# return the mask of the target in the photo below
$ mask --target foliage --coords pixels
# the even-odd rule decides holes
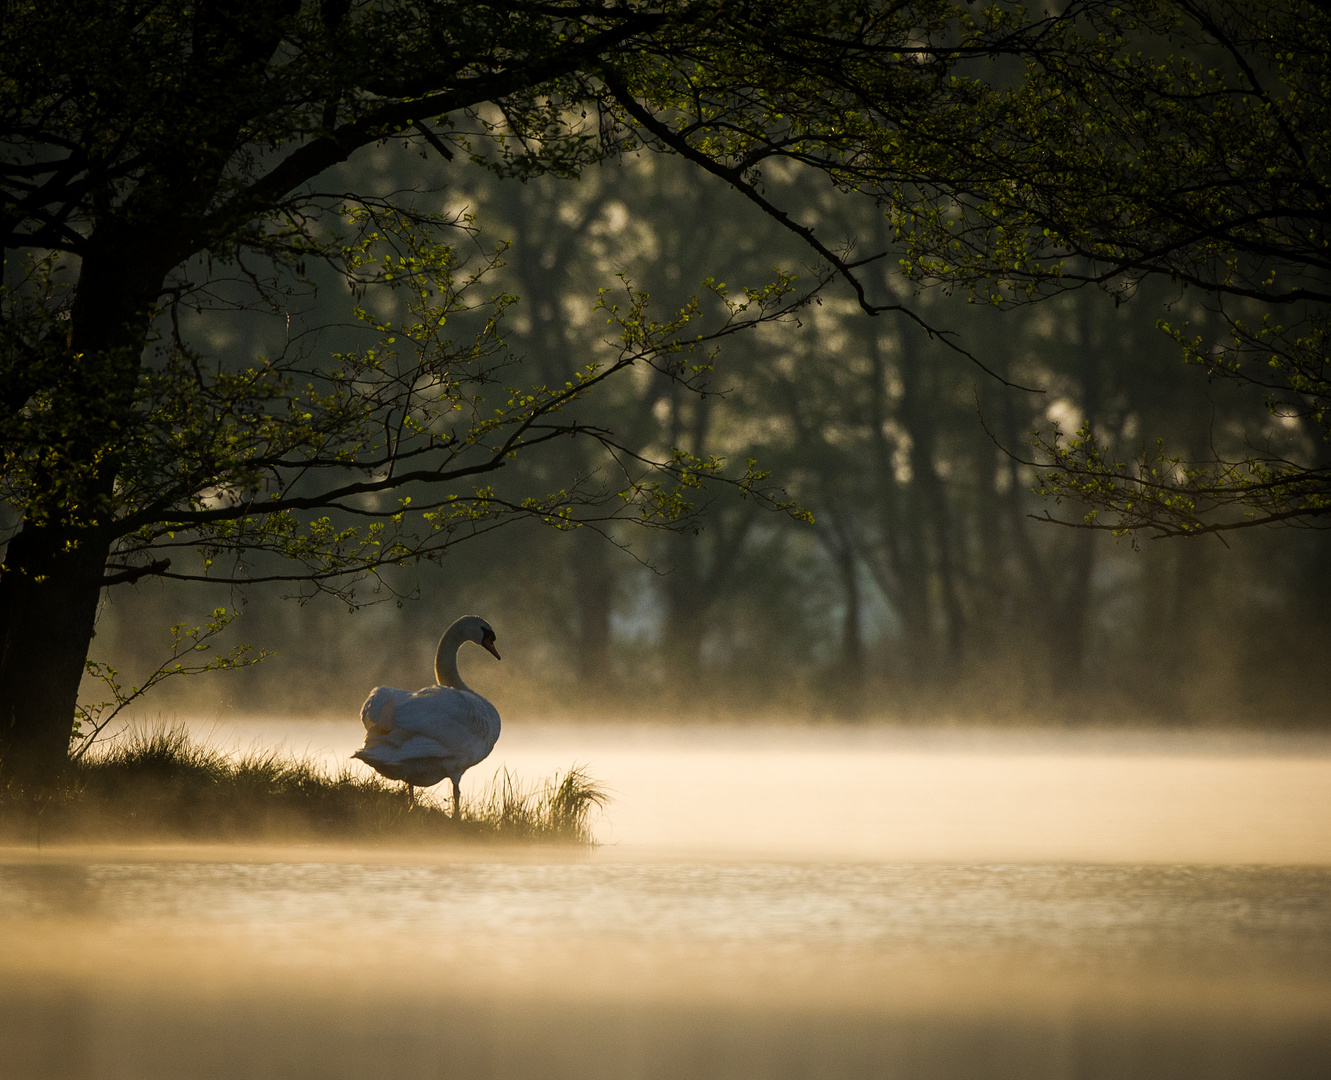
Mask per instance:
[[[1043,487],[1057,497],[1072,497],[1090,507],[1089,524],[1120,531],[1143,529],[1170,536],[1217,532],[1274,522],[1321,525],[1331,510],[1331,391],[1326,343],[1331,297],[1326,288],[1329,101],[1327,57],[1331,49],[1331,19],[1323,5],[1293,1],[1259,5],[1179,2],[1087,7],[1056,39],[1057,62],[1040,57],[1009,106],[1024,141],[1006,167],[1032,179],[1005,192],[994,185],[950,229],[958,244],[973,251],[983,230],[997,231],[1000,218],[1024,249],[1001,266],[1001,282],[1025,291],[1089,280],[1126,297],[1149,275],[1163,275],[1186,286],[1182,297],[1201,294],[1210,313],[1160,321],[1186,358],[1213,379],[1237,382],[1264,395],[1272,423],[1244,445],[1225,445],[1211,460],[1193,460],[1161,447],[1142,447],[1134,461],[1123,461],[1094,431],[1044,445],[1057,471],[1044,476]],[[1062,159],[1039,172],[1025,172],[1041,145],[1060,145]],[[969,278],[980,261],[968,252],[950,261]]]
[[[155,708],[191,716],[216,708],[219,690],[238,711],[352,716],[371,681],[411,687],[427,671],[440,628],[452,611],[484,611],[508,642],[504,665],[477,675],[506,715],[728,717],[738,714],[996,718],[1084,721],[1301,722],[1322,715],[1330,563],[1322,533],[1251,529],[1228,542],[1131,546],[1089,531],[1041,527],[1037,469],[1002,453],[1030,431],[1076,430],[1087,419],[1123,447],[1148,431],[1201,455],[1214,431],[1261,430],[1265,409],[1224,382],[1202,393],[1155,326],[1168,290],[1146,283],[1129,305],[1088,288],[1008,311],[929,291],[915,299],[927,321],[952,326],[1010,382],[1047,387],[1041,396],[1004,388],[941,343],[894,320],[864,318],[849,295],[830,291],[789,325],[729,342],[694,395],[650,368],[578,405],[578,421],[612,430],[630,448],[678,445],[700,456],[757,457],[816,518],[814,528],[719,492],[695,532],[605,528],[623,551],[587,530],[495,532],[483,547],[458,547],[445,564],[393,569],[393,589],[422,592],[430,602],[374,608],[351,620],[329,596],[296,610],[258,589],[245,610],[250,638],[282,643],[275,661],[227,678],[225,688],[168,684]],[[721,183],[670,157],[640,155],[572,181],[476,178],[464,200],[513,246],[498,273],[501,290],[525,296],[505,337],[538,381],[559,383],[602,330],[601,320],[565,318],[585,293],[620,268],[667,309],[684,304],[696,266],[714,267],[718,280],[744,280],[791,256],[799,241],[758,211],[726,202]],[[189,590],[121,590],[108,604],[96,645],[124,671],[155,667],[140,628],[173,621]],[[826,232],[877,244],[873,206],[791,178],[766,190]],[[545,478],[586,468],[576,440],[511,468]],[[865,283],[905,291],[887,266],[864,271]]]
[[[401,317],[376,316],[362,301],[353,313],[375,340],[367,348],[335,352],[329,364],[312,355],[315,346],[289,339],[280,354],[232,364],[199,355],[181,333],[182,315],[171,301],[171,338],[161,343],[159,363],[144,367],[135,396],[133,424],[120,448],[117,488],[100,502],[99,519],[114,539],[106,584],[156,577],[234,583],[288,579],[350,597],[357,576],[408,561],[441,556],[452,544],[521,517],[562,527],[629,516],[645,524],[671,524],[694,512],[689,493],[721,473],[722,462],[673,453],[655,461],[625,450],[608,430],[564,419],[564,413],[606,382],[637,366],[650,366],[687,386],[708,369],[716,343],[763,322],[787,317],[803,303],[789,274],[733,299],[723,287],[707,286],[723,316],[701,330],[706,314],[696,297],[664,322],[651,317],[648,296],[625,281],[616,296],[604,290],[596,303],[613,334],[560,384],[520,385],[521,370],[499,336],[504,313],[516,300],[506,293],[475,297],[499,262],[494,253],[468,266],[454,246],[434,241],[404,214],[349,209],[344,220],[355,236],[339,245],[344,277],[360,295],[377,285],[390,295],[379,305],[401,308]],[[89,516],[75,483],[42,489],[62,440],[47,425],[49,411],[33,404],[17,430],[4,479],[9,504],[27,508],[27,521],[69,526]],[[556,490],[518,492],[473,480],[503,470],[513,459],[557,438],[579,438],[604,446],[611,471],[573,477]],[[749,468],[733,481],[763,501],[765,476]],[[201,553],[201,565],[181,565],[181,551]]]
[[[1140,553],[1084,530],[1049,529],[1033,519],[1054,506],[1032,494],[1042,471],[1004,452],[1035,430],[1045,439],[1088,421],[1120,447],[1156,433],[1200,456],[1220,433],[1263,430],[1265,409],[1231,382],[1200,390],[1155,324],[1170,299],[1168,287],[1145,281],[1130,304],[1086,288],[1006,310],[929,290],[913,299],[926,322],[958,328],[958,339],[1011,383],[1047,388],[1035,396],[992,381],[953,349],[897,320],[864,318],[851,295],[830,291],[800,314],[800,326],[774,328],[727,348],[710,374],[708,396],[674,395],[661,383],[625,384],[586,415],[638,445],[682,443],[695,452],[757,456],[816,518],[813,529],[719,497],[696,533],[614,534],[662,573],[645,569],[626,552],[588,550],[577,537],[509,536],[503,547],[457,564],[458,573],[425,579],[454,607],[486,611],[510,628],[523,676],[503,694],[536,712],[714,716],[774,711],[782,715],[1031,716],[1121,718],[1302,717],[1320,715],[1310,671],[1325,633],[1326,549],[1317,536],[1258,530],[1222,545],[1147,545]],[[720,185],[675,159],[652,155],[603,169],[575,184],[489,185],[467,194],[516,244],[506,280],[554,316],[523,324],[514,345],[552,368],[579,347],[586,329],[557,319],[581,284],[620,264],[656,296],[670,297],[696,265],[715,265],[737,280],[800,243],[775,222],[722,201]],[[866,247],[887,242],[872,207],[794,176],[767,182],[765,193],[829,235],[857,235]],[[421,664],[412,651],[435,630],[436,614],[425,609],[399,629],[396,614],[377,623],[397,643],[381,655],[396,679],[410,680]],[[357,631],[331,616],[320,622],[321,641],[354,657]],[[860,270],[866,289],[909,294],[891,265]],[[279,689],[272,681],[245,677],[242,708]],[[517,275],[552,266],[548,291],[540,294]]]
[[[1091,283],[1127,300],[1152,276],[1178,283],[1180,318],[1160,319],[1160,327],[1210,379],[1235,381],[1264,395],[1272,422],[1238,442],[1217,433],[1209,458],[1194,459],[1161,446],[1143,445],[1133,458],[1106,444],[1105,433],[1088,430],[1038,441],[1053,469],[1042,476],[1041,490],[1088,507],[1083,525],[1184,536],[1278,522],[1317,525],[1331,509],[1326,331],[1330,296],[1325,287],[1328,104],[1326,58],[1331,48],[1331,22],[1323,5],[1295,1],[1264,4],[1154,1],[1123,4],[1072,4],[1030,50],[1023,78],[1015,89],[988,90],[979,114],[988,131],[976,141],[977,175],[923,212],[897,217],[912,275],[968,286],[987,302],[1005,304]]]
[[[148,12],[118,5],[79,5],[77,41],[59,31],[45,5],[16,4],[6,24],[6,248],[29,255],[29,275],[10,292],[6,353],[15,394],[3,434],[7,501],[30,527],[78,532],[97,522],[113,543],[110,584],[182,573],[175,551],[201,547],[207,577],[241,581],[289,577],[320,586],[431,554],[515,516],[569,524],[611,506],[668,523],[691,509],[681,493],[717,465],[671,457],[640,463],[607,444],[622,482],[512,494],[481,483],[519,454],[559,438],[607,436],[558,419],[577,398],[634,364],[653,363],[689,383],[674,355],[790,313],[799,303],[786,274],[708,327],[697,304],[658,323],[646,318],[646,296],[629,295],[609,357],[588,359],[563,386],[498,383],[508,369],[499,328],[514,296],[480,294],[496,251],[465,260],[447,234],[472,223],[418,207],[410,197],[327,191],[313,182],[354,152],[387,139],[515,176],[572,175],[588,163],[633,146],[644,102],[670,113],[708,101],[702,153],[743,159],[731,178],[745,193],[769,143],[850,183],[834,160],[803,154],[811,131],[854,159],[877,129],[847,109],[850,67],[913,115],[939,109],[938,73],[959,55],[993,46],[993,32],[937,1],[881,8],[853,4],[726,8],[704,3],[637,7],[252,2],[224,14],[206,5]],[[323,361],[321,340],[292,310],[293,290],[328,265],[357,293],[384,288],[392,297],[357,306],[357,317],[379,340]],[[212,306],[227,311],[267,308],[285,319],[289,332],[278,350],[226,365],[195,340],[204,328],[187,317]],[[114,248],[125,280],[83,349],[98,273],[110,274]],[[935,65],[910,43],[959,33],[963,42]],[[717,142],[734,117],[765,132],[766,144]],[[255,570],[250,561],[269,553],[294,562],[292,570]],[[807,229],[801,234],[836,268],[846,265]],[[823,63],[835,55],[840,73],[829,86]],[[648,465],[665,474],[664,485],[643,480]],[[793,45],[813,42],[817,56],[798,56]],[[756,490],[752,471],[738,478],[743,490]],[[404,320],[379,314],[405,306]],[[145,342],[157,361],[139,362]]]
[[[269,655],[265,650],[255,651],[251,646],[243,644],[235,646],[225,654],[203,657],[214,648],[210,640],[222,633],[241,613],[217,607],[206,625],[189,627],[180,622],[171,627],[171,645],[169,655],[138,684],[126,688],[119,680],[119,672],[106,662],[85,660],[85,673],[102,684],[111,699],[95,703],[82,703],[77,706],[72,733],[71,757],[76,761],[84,756],[113,720],[150,690],[165,680],[178,676],[202,674],[213,671],[238,669],[260,662]]]

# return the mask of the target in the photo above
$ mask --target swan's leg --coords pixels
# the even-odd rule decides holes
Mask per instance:
[[[414,807],[414,786],[410,783],[404,781],[407,793],[409,807]]]
[[[455,821],[460,819],[460,784],[458,779],[455,778],[451,780],[453,792],[453,817]]]

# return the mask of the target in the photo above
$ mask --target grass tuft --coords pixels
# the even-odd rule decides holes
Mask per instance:
[[[463,817],[490,823],[497,835],[519,839],[561,839],[567,837],[590,838],[590,822],[593,811],[603,809],[609,800],[606,791],[590,778],[583,767],[576,766],[535,788],[527,788],[506,769],[496,777],[477,803],[464,806]]]
[[[130,731],[118,742],[73,764],[60,785],[39,794],[0,790],[0,840],[9,842],[209,840],[213,841],[370,840],[439,843],[464,839],[592,844],[592,814],[607,805],[608,795],[580,766],[530,788],[505,770],[475,799],[465,799],[457,821],[432,791],[418,791],[414,806],[409,803],[403,786],[372,775],[355,775],[349,764],[330,771],[315,762],[270,747],[236,756],[192,738],[182,726]]]

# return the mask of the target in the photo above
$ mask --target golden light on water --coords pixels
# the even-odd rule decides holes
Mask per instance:
[[[491,765],[534,780],[580,760],[616,792],[595,850],[303,846],[9,849],[0,862],[0,1044],[21,1077],[784,1077],[1316,1077],[1331,1048],[1331,746],[1314,738],[885,731],[876,729],[555,726],[510,724]],[[352,726],[249,723],[214,729],[214,740],[275,742],[338,757],[355,744]],[[479,768],[463,785],[477,791],[487,778]]]

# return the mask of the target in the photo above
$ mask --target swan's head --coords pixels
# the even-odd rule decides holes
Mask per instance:
[[[454,629],[460,633],[463,640],[471,641],[481,646],[491,653],[496,659],[500,659],[500,655],[497,651],[495,643],[496,637],[495,632],[488,622],[478,616],[465,616],[456,623]]]

